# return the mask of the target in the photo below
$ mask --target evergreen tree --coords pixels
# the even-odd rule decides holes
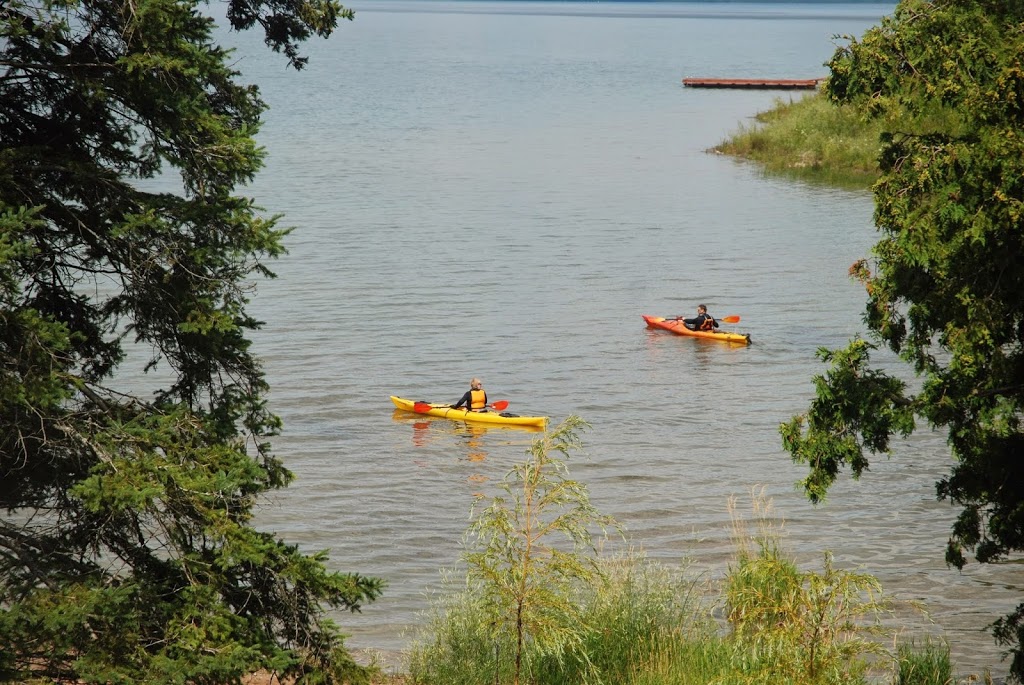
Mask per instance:
[[[815,381],[818,395],[807,412],[782,426],[783,443],[795,461],[810,465],[803,485],[811,501],[820,502],[844,465],[857,477],[869,466],[868,453],[888,453],[890,436],[912,434],[919,421],[946,432],[955,461],[949,474],[937,483],[937,495],[962,507],[948,542],[946,562],[962,569],[970,552],[982,563],[999,561],[1024,548],[1024,327],[1024,3],[998,0],[903,0],[881,24],[835,52],[825,94],[837,103],[855,103],[885,123],[879,181],[875,186],[875,221],[882,235],[870,259],[856,263],[850,272],[867,287],[866,319],[870,340],[854,339],[845,350],[818,352],[832,367]],[[1012,646],[1011,674],[1024,679],[1024,607],[1024,603],[993,625],[998,642]],[[902,379],[870,367],[870,352],[886,345],[911,367],[922,382],[914,393]]]
[[[330,608],[356,610],[382,591],[379,579],[327,571],[324,553],[310,554],[252,526],[253,509],[265,492],[286,486],[293,477],[269,448],[280,422],[266,407],[266,380],[247,336],[261,325],[245,311],[252,277],[272,277],[267,261],[282,254],[284,230],[234,189],[252,178],[264,160],[254,139],[264,107],[256,87],[239,83],[227,50],[212,42],[213,23],[198,0],[4,0],[0,5],[0,680],[55,679],[103,683],[171,682],[228,683],[262,667],[299,677],[302,682],[333,682],[365,676],[350,660],[337,627],[326,615]],[[298,44],[315,34],[326,38],[350,12],[333,0],[230,0],[223,5],[233,29],[264,28],[267,45],[301,68]],[[142,354],[149,375],[125,371],[122,362]],[[153,192],[141,181],[159,176],[178,192]]]

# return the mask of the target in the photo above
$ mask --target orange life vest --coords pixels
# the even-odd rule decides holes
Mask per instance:
[[[473,389],[471,392],[471,396],[470,409],[475,410],[480,410],[486,407],[486,394],[484,390],[479,390]]]

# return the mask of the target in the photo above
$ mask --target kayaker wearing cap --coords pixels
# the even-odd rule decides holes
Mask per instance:
[[[697,317],[683,319],[683,323],[691,330],[711,331],[719,327],[718,322],[707,313],[706,305],[700,303],[697,307]]]
[[[468,410],[475,411],[484,411],[488,405],[486,392],[483,390],[482,381],[478,378],[472,378],[470,384],[470,388],[452,408],[457,409],[464,405]]]

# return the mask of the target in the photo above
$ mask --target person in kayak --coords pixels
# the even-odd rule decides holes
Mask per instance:
[[[471,379],[470,388],[452,408],[457,409],[465,406],[468,410],[475,411],[486,411],[488,405],[486,392],[483,390],[482,381],[478,378]]]
[[[719,323],[707,313],[706,305],[700,303],[697,307],[697,317],[681,319],[685,326],[691,330],[700,331],[713,331],[719,327]]]

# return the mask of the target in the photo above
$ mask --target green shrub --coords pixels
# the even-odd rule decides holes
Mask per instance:
[[[481,685],[523,682],[551,685],[864,685],[870,665],[892,675],[895,685],[951,685],[948,648],[901,646],[897,659],[884,646],[893,643],[892,631],[882,628],[881,619],[890,613],[890,604],[873,576],[837,569],[826,552],[821,570],[802,570],[779,550],[780,531],[775,526],[768,499],[755,497],[754,508],[759,527],[757,535],[749,536],[731,501],[737,557],[715,595],[711,583],[679,569],[670,569],[632,550],[608,558],[592,548],[560,551],[578,557],[569,567],[538,564],[516,568],[545,547],[535,539],[528,555],[519,544],[538,521],[552,522],[550,505],[560,500],[589,521],[611,523],[592,510],[574,508],[586,500],[581,488],[569,500],[546,497],[556,485],[571,483],[561,461],[554,475],[548,452],[574,446],[573,436],[557,433],[531,447],[531,458],[506,478],[508,499],[491,505],[489,518],[477,517],[469,531],[492,531],[487,537],[467,537],[467,562],[482,553],[503,555],[470,562],[465,576],[448,575],[411,652],[409,672],[413,682],[428,685]],[[723,620],[712,619],[714,599],[720,600]],[[530,573],[530,586],[505,586]],[[589,571],[568,576],[561,571],[575,568],[581,563]],[[524,618],[520,602],[547,602],[526,607],[533,615]]]
[[[756,161],[771,173],[783,173],[800,178],[853,188],[868,188],[879,176],[878,155],[880,151],[881,122],[868,120],[862,113],[850,105],[836,106],[819,94],[788,101],[777,99],[773,109],[759,113],[755,118],[757,124],[742,127],[727,140],[716,146],[714,151]]]
[[[762,497],[754,497],[760,532],[754,537],[747,535],[744,523],[736,514],[731,501],[738,560],[726,576],[723,595],[735,653],[730,675],[718,683],[791,683],[795,685],[827,685],[864,682],[869,656],[889,655],[880,638],[889,637],[880,620],[892,610],[877,580],[870,575],[835,569],[830,552],[824,554],[822,571],[802,571],[779,551],[778,533],[773,527],[770,503]]]
[[[586,424],[574,416],[533,444],[525,462],[514,467],[501,483],[503,493],[473,518],[465,539],[465,584],[456,588],[449,574],[446,584],[448,592],[434,603],[424,631],[411,650],[410,673],[416,682],[451,685],[486,683],[626,683],[649,656],[680,640],[714,632],[714,627],[700,603],[705,593],[680,572],[672,572],[634,552],[611,558],[601,558],[591,539],[591,529],[618,528],[615,521],[592,508],[584,485],[570,479],[563,457],[580,446],[577,431]]]
[[[895,685],[950,685],[954,682],[949,647],[945,643],[937,644],[929,640],[919,647],[913,643],[900,645],[898,649],[897,671]]]
[[[589,629],[580,647],[586,654],[566,663],[590,663],[593,673],[605,683],[626,683],[633,676],[644,669],[652,654],[658,654],[681,642],[698,642],[705,637],[714,634],[716,628],[704,604],[707,594],[706,585],[682,571],[669,569],[634,552],[613,558],[600,560],[600,582],[582,589],[578,597],[583,609],[584,620]],[[586,673],[563,669],[551,671],[543,682],[587,682]]]
[[[707,644],[717,644],[716,627],[704,605],[707,594],[705,584],[681,571],[650,561],[638,552],[628,552],[616,557],[599,559],[593,583],[577,585],[571,599],[577,606],[581,634],[578,643],[560,654],[541,649],[535,641],[527,642],[523,661],[526,681],[566,685],[592,683],[669,682],[664,680],[642,680],[643,673],[653,671],[695,673],[694,666],[708,660],[722,662],[727,660],[723,646],[711,650],[713,657],[703,653]],[[487,594],[480,583],[468,582],[459,587],[448,574],[443,593],[435,600],[426,625],[411,650],[409,672],[416,683],[464,685],[514,682],[514,660],[515,634],[509,631],[495,633],[488,617]],[[688,682],[708,682],[707,678]]]

